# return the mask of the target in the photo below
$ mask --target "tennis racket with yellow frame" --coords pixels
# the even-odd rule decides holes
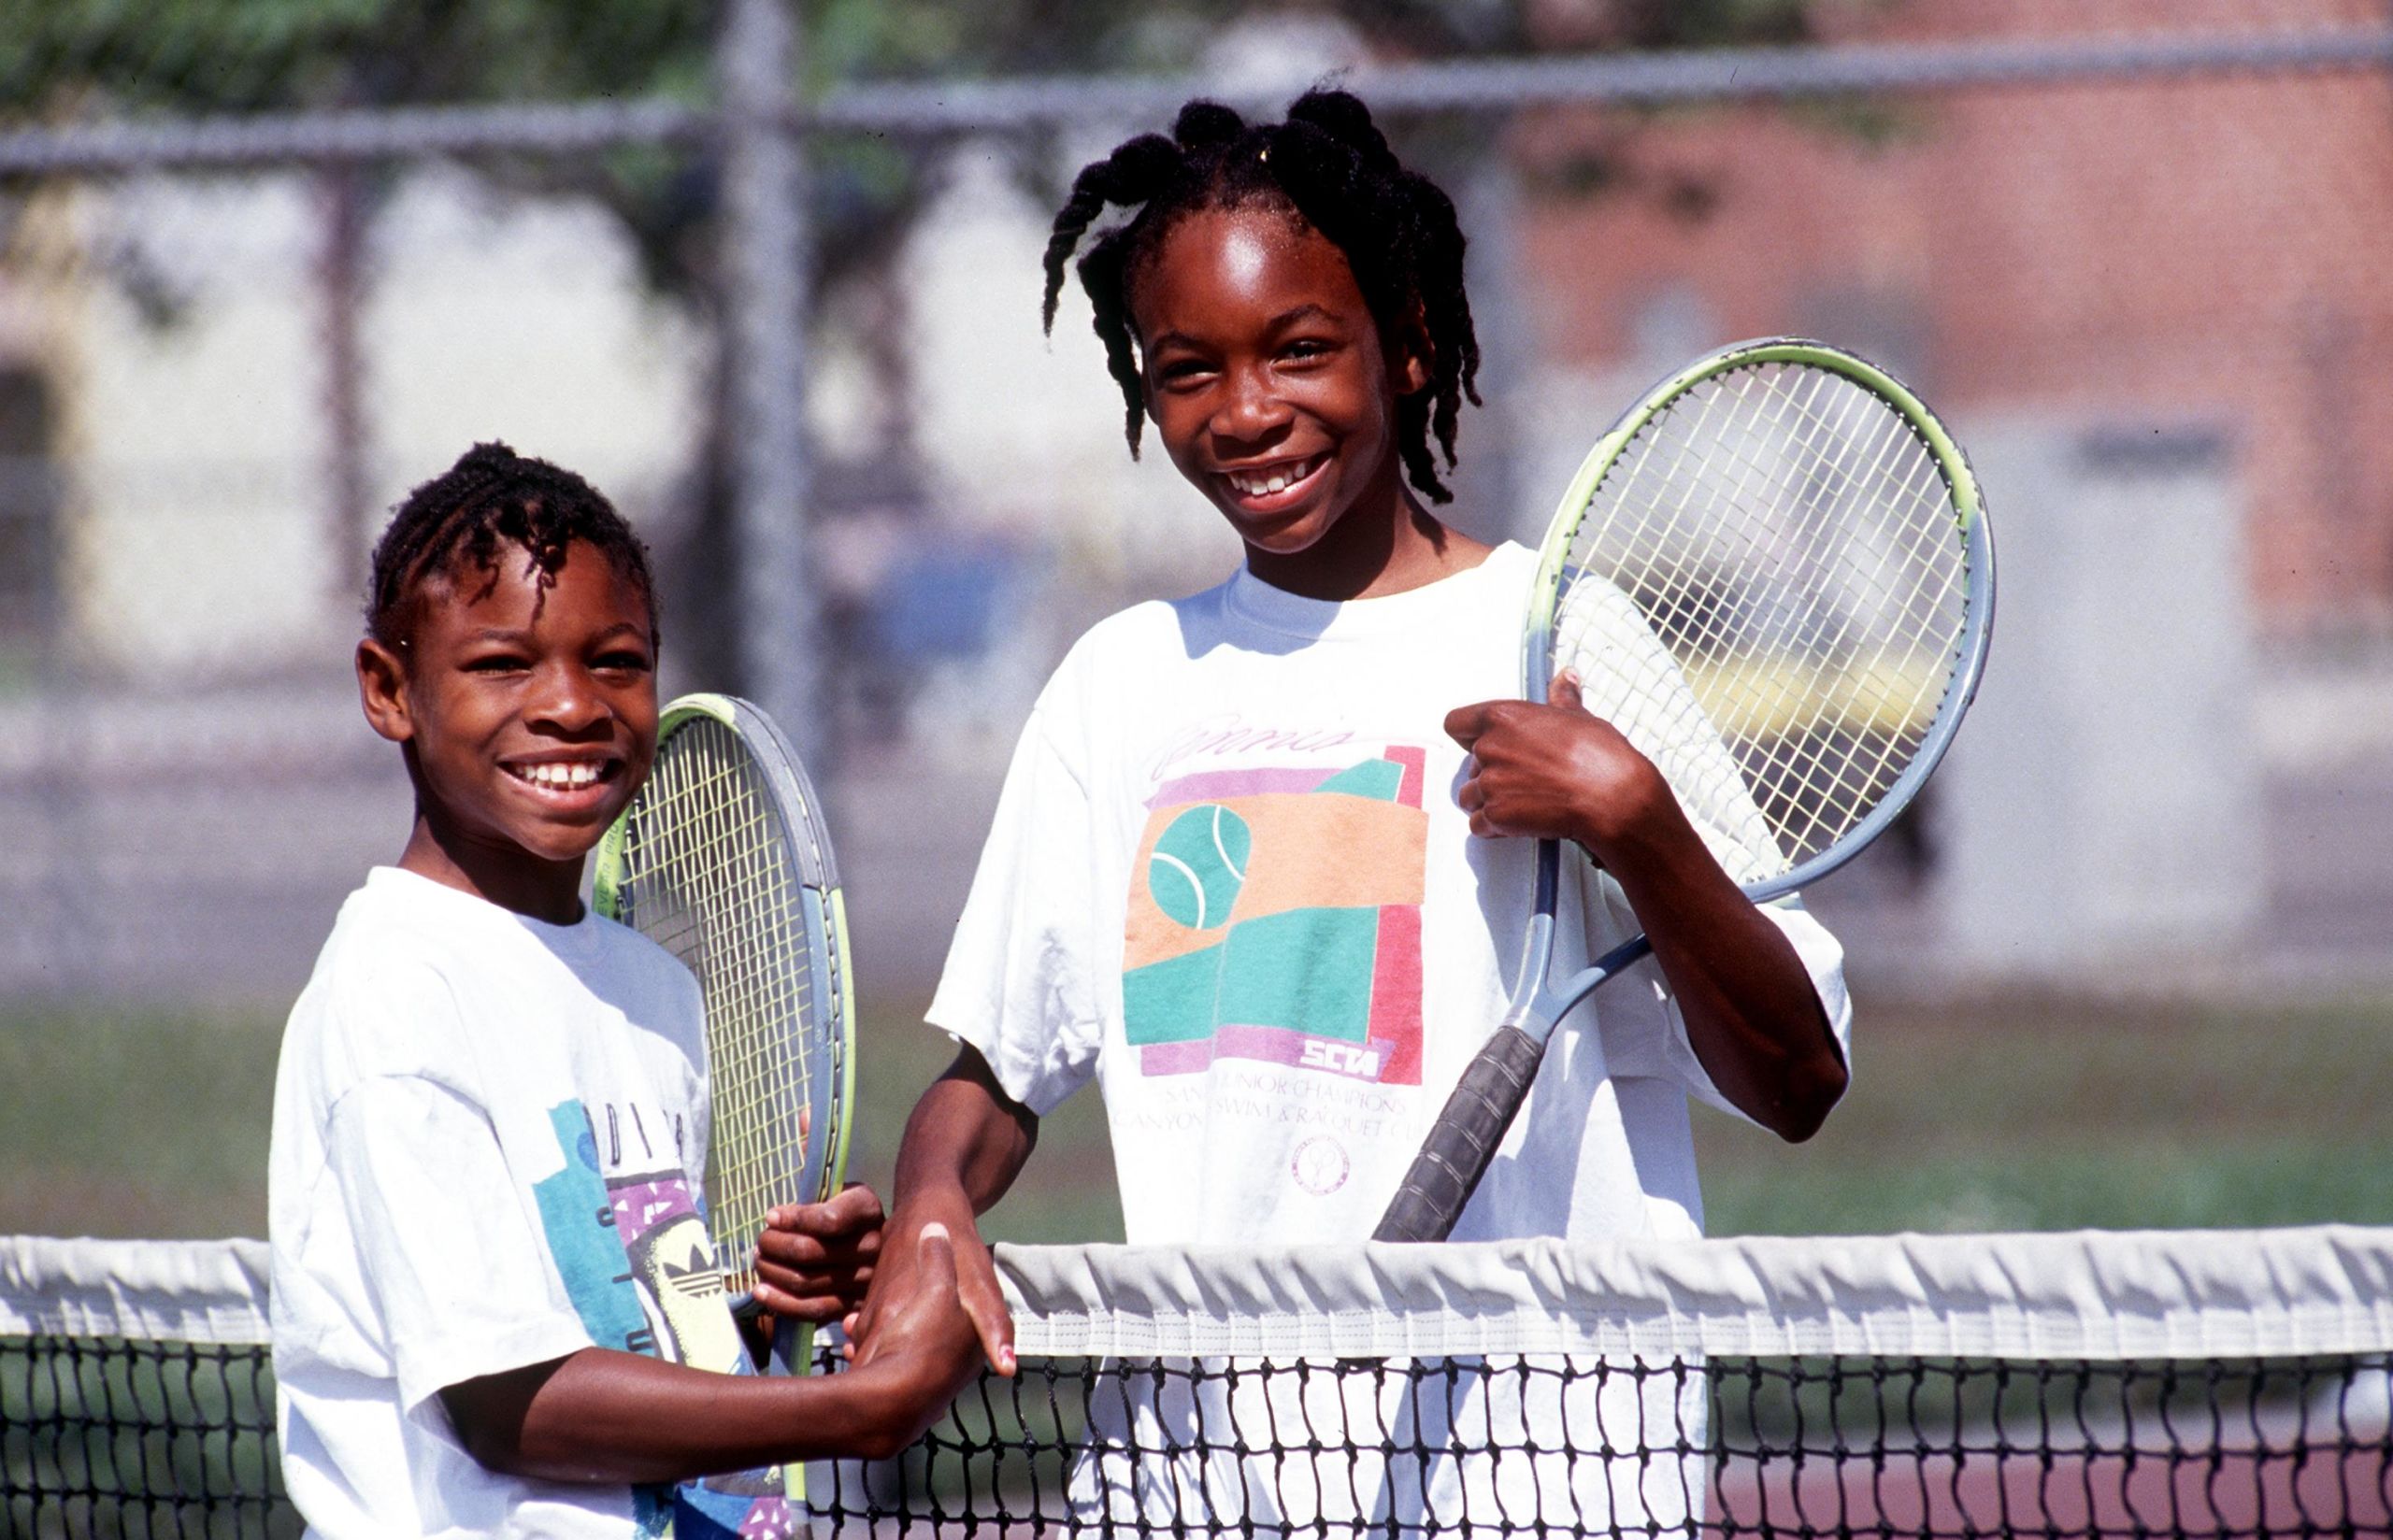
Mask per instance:
[[[853,1089],[853,981],[842,898],[821,805],[784,734],[755,706],[731,696],[695,693],[671,702],[660,719],[657,758],[646,783],[599,845],[593,887],[595,908],[654,940],[691,969],[703,990],[712,1123],[705,1176],[708,1229],[734,1309],[752,1309],[755,1241],[772,1206],[830,1199],[842,1182]],[[778,1322],[771,1364],[778,1373],[804,1372],[811,1335],[802,1322]]]

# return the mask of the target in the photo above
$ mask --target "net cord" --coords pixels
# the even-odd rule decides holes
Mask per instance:
[[[999,1275],[1015,1317],[1017,1351],[1032,1356],[1439,1356],[1492,1353],[1616,1354],[1652,1359],[1809,1355],[1975,1357],[2030,1360],[2183,1360],[2386,1351],[2393,1344],[2393,1228],[2329,1226],[2243,1232],[2149,1232],[1724,1239],[1588,1245],[1547,1239],[1431,1246],[1371,1245],[1277,1249],[996,1247]]]
[[[1278,1248],[997,1246],[994,1253],[1024,1356],[1436,1356],[1494,1352],[1690,1357],[1744,1356],[1968,1357],[2016,1360],[2185,1360],[2393,1351],[2393,1228],[2334,1225],[2245,1231],[2093,1232],[1934,1235],[1752,1237],[1600,1244],[1544,1239],[1423,1246],[1368,1244]],[[259,1345],[268,1342],[268,1249],[262,1240],[131,1241],[0,1236],[0,1337],[73,1336]]]
[[[105,1337],[255,1347],[268,1343],[268,1248],[264,1241],[250,1239],[212,1241],[104,1240],[0,1235],[0,1337]]]

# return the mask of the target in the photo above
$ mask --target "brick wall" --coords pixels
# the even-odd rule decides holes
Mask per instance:
[[[1531,317],[1552,362],[1605,366],[1632,363],[1657,307],[1691,307],[1716,340],[1784,331],[1812,332],[1880,354],[1954,417],[2054,408],[2126,424],[2199,421],[2225,427],[2236,446],[2248,511],[2246,563],[2265,626],[2296,636],[2393,633],[2393,77],[2322,72],[1976,90],[1880,103],[1545,116],[1521,124],[1517,145],[1532,195],[1523,260],[1540,280]],[[2071,36],[2089,29],[2191,31],[2385,21],[2384,4],[2042,3],[1974,0],[1827,14],[1858,36]]]

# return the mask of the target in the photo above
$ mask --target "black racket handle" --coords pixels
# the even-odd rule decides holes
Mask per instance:
[[[1383,1242],[1443,1241],[1447,1238],[1529,1091],[1545,1048],[1542,1042],[1510,1025],[1498,1028],[1461,1077],[1445,1107],[1390,1204],[1372,1238]]]

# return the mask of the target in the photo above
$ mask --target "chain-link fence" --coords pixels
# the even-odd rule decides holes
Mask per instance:
[[[1667,364],[1734,336],[1803,332],[1876,354],[1956,419],[2020,558],[1996,653],[2018,697],[1958,781],[1991,822],[1944,805],[1844,899],[1861,971],[1936,954],[1996,966],[2024,885],[2087,891],[2041,918],[2094,933],[2093,959],[2154,942],[2365,966],[2393,922],[2393,856],[2332,820],[2386,801],[2393,557],[2393,9],[2376,0],[1983,0],[1763,7],[1796,45],[1636,51],[1641,7],[1552,0],[1509,8],[1511,51],[1424,60],[1411,7],[1196,8],[1211,25],[1143,32],[1136,57],[1181,74],[940,81],[934,36],[905,84],[835,79],[856,8],[745,0],[698,26],[684,7],[496,7],[471,26],[325,37],[196,1],[129,22],[0,27],[0,992],[287,996],[345,890],[404,838],[407,792],[394,755],[360,726],[346,677],[365,550],[387,506],[476,440],[496,436],[589,474],[639,523],[663,568],[668,685],[738,685],[770,700],[832,769],[869,988],[904,994],[935,970],[1011,737],[1042,675],[1081,625],[1130,597],[1204,586],[1236,561],[1235,543],[1156,455],[1133,464],[1084,307],[1038,333],[1039,255],[1053,198],[1078,164],[1199,90],[1266,107],[1341,68],[1465,209],[1489,406],[1466,421],[1456,519],[1481,535],[1529,537],[1590,437]],[[2049,828],[2055,861],[2118,830],[2100,880],[2011,871],[2021,820]]]

